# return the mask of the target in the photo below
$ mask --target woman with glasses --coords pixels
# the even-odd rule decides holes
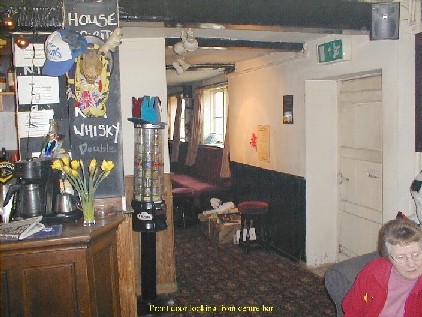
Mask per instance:
[[[343,301],[343,309],[346,317],[422,317],[422,229],[415,223],[406,219],[396,219],[386,223],[381,229],[379,235],[379,250],[382,257],[373,260],[366,265],[358,275],[354,284]]]

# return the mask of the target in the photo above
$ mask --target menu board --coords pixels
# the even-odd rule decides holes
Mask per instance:
[[[69,72],[68,77],[68,93],[71,112],[70,119],[71,146],[73,158],[82,159],[85,163],[94,158],[99,162],[103,160],[112,160],[115,166],[109,177],[104,180],[96,191],[97,198],[124,196],[124,180],[123,167],[120,95],[119,56],[118,47],[114,51],[108,50],[103,54],[99,54],[98,50],[103,46],[112,33],[118,26],[118,12],[117,1],[95,2],[77,2],[64,0],[64,29],[72,29],[84,36],[88,43],[88,48],[82,56],[77,58],[75,64]]]

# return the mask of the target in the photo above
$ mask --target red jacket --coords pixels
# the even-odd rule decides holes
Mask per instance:
[[[388,283],[392,267],[392,265],[386,258],[378,258],[368,263],[361,271],[358,275],[355,282],[343,301],[343,309],[345,313],[344,317],[375,317],[379,315],[383,308],[387,297]],[[422,275],[416,283],[409,296],[405,304],[405,312],[404,317],[422,317]]]

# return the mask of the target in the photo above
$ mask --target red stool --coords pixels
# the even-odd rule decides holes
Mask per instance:
[[[238,209],[241,216],[241,229],[240,233],[239,246],[243,247],[248,253],[250,246],[250,230],[254,222],[258,223],[259,227],[259,230],[256,238],[257,244],[262,244],[265,233],[262,217],[268,212],[268,208],[269,204],[263,201],[245,201],[238,204]],[[246,236],[244,236],[244,229],[246,229]]]
[[[194,191],[193,189],[182,187],[172,189],[173,201],[173,207],[174,225],[183,225],[183,229],[186,227],[186,222],[193,219],[193,214],[194,196],[193,198]]]

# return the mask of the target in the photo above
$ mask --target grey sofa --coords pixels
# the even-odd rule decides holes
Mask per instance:
[[[337,317],[342,317],[343,313],[341,305],[344,298],[347,293],[350,289],[357,275],[362,268],[370,261],[380,256],[378,252],[370,253],[355,257],[335,264],[328,269],[325,274],[325,286],[329,295],[335,304],[337,312]]]

